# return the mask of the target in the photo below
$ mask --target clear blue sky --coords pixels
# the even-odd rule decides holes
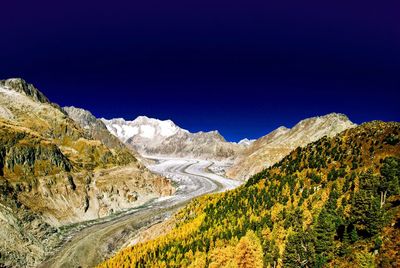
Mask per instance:
[[[318,1],[150,1],[40,1],[7,1],[3,3],[0,19],[0,78],[21,77],[34,84],[54,102],[86,108],[99,117],[121,117],[132,119],[140,115],[172,120],[182,127],[194,131],[218,129],[227,139],[236,141],[245,137],[257,138],[282,125],[290,127],[302,118],[334,112],[346,113],[356,123],[377,119],[400,121],[400,30],[399,1],[390,2]]]

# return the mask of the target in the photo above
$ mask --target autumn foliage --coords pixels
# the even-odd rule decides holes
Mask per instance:
[[[332,138],[325,137],[303,148],[298,148],[280,162],[253,177],[243,186],[228,192],[200,197],[196,199],[175,215],[176,226],[171,232],[154,240],[125,249],[99,267],[322,267],[327,266],[350,267],[373,267],[373,265],[393,266],[400,263],[396,244],[400,218],[400,142],[400,123],[371,122],[343,132]]]

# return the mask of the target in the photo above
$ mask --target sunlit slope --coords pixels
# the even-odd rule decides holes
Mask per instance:
[[[115,146],[109,141],[113,137],[105,130],[102,136],[97,136],[81,126],[56,104],[52,103],[37,88],[21,79],[0,80],[0,266],[27,267],[36,266],[55,246],[63,238],[58,227],[66,224],[99,218],[144,203],[150,199],[171,193],[173,189],[169,181],[148,171],[123,144],[119,143]],[[107,139],[108,134],[111,138]]]
[[[345,114],[331,113],[326,115],[308,118],[298,122],[295,126],[290,129],[282,126],[255,141],[239,155],[232,167],[228,169],[226,173],[228,177],[243,180],[247,179],[278,162],[298,147],[304,147],[310,143],[318,140],[324,136],[332,137],[345,130],[357,126],[351,122]]]
[[[399,258],[399,249],[400,191],[399,187],[400,163],[400,123],[387,123],[375,121],[345,131],[332,138],[323,138],[303,148],[298,148],[278,163],[251,178],[245,185],[229,192],[207,196],[195,200],[177,214],[173,220],[176,226],[170,233],[154,240],[125,249],[100,267],[297,267],[319,267],[326,266],[351,267],[373,267],[374,263],[386,267],[395,265]]]

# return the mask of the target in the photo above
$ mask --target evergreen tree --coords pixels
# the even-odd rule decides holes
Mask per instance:
[[[315,240],[311,231],[307,232],[300,231],[299,233],[289,236],[288,241],[284,255],[283,260],[284,267],[291,267],[295,268],[302,267],[313,267],[315,264],[315,255],[314,240]]]
[[[323,209],[320,214],[318,220],[317,224],[314,230],[316,239],[315,246],[315,251],[320,257],[320,261],[325,260],[329,260],[332,254],[333,250],[334,237],[336,233],[336,226],[335,222],[336,222],[335,216],[331,214],[325,209]]]
[[[360,176],[360,188],[359,192],[355,193],[353,198],[352,221],[354,223],[358,230],[362,231],[363,237],[370,237],[376,234],[380,231],[384,224],[385,220],[385,211],[382,206],[382,202],[378,195],[380,184],[380,178],[372,174],[370,170]]]
[[[350,239],[352,243],[353,243],[359,240],[359,237],[356,229],[355,227],[351,230],[350,235]]]
[[[395,195],[400,194],[400,159],[392,157],[389,157],[384,160],[382,167],[380,171],[383,178],[382,181],[381,185],[379,190],[385,194],[391,195]]]
[[[350,239],[350,235],[348,231],[348,227],[346,225],[343,234],[342,243],[340,247],[339,252],[338,252],[340,256],[343,256],[349,254],[349,245],[351,240]]]

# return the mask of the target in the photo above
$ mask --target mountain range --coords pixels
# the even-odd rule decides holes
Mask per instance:
[[[142,204],[148,200],[173,193],[173,188],[168,180],[152,173],[135,158],[134,154],[117,139],[109,133],[101,121],[87,115],[86,120],[81,121],[70,117],[67,112],[48,100],[43,94],[32,85],[21,79],[0,80],[0,238],[0,263],[10,266],[33,266],[43,259],[65,236],[59,227],[78,222],[95,219]]]
[[[227,192],[199,197],[177,213],[170,220],[159,227],[173,226],[157,237],[124,249],[98,267],[102,267],[159,267],[252,267],[256,268],[269,267],[398,267],[400,247],[399,239],[400,235],[400,123],[373,121],[343,131],[332,137],[325,136],[303,147],[298,147],[277,163],[250,178],[246,184]],[[282,128],[283,133],[290,131]],[[157,230],[153,225],[153,233]],[[342,120],[348,121],[342,116]]]
[[[248,247],[258,254],[253,260],[255,267],[261,263],[274,267],[278,266],[299,267],[300,263],[341,265],[347,261],[386,264],[393,264],[392,241],[397,235],[399,182],[399,124],[376,121],[356,126],[346,115],[335,113],[304,119],[291,128],[281,127],[256,140],[243,139],[239,142],[229,142],[217,131],[192,133],[178,126],[171,120],[161,120],[140,116],[133,120],[97,118],[89,111],[71,106],[62,108],[48,99],[42,92],[21,78],[0,80],[0,266],[35,266],[67,239],[79,222],[92,221],[139,206],[152,199],[174,194],[175,189],[169,180],[148,170],[147,166],[155,158],[183,158],[204,159],[225,164],[217,166],[223,170],[214,171],[233,179],[247,181],[244,185],[230,192],[197,198],[171,219],[176,227],[169,236],[154,240],[150,246],[144,244],[119,254],[105,265],[119,267],[128,259],[139,265],[145,261],[157,266],[201,266],[205,263],[221,266],[237,267],[234,254]],[[366,218],[367,213],[375,213],[372,221]],[[385,235],[392,240],[384,240]]]
[[[108,130],[122,142],[142,155],[151,156],[163,156],[186,157],[231,161],[230,167],[226,171],[226,176],[239,180],[246,180],[254,174],[276,163],[298,146],[304,146],[325,136],[331,137],[344,130],[357,126],[342,114],[332,113],[324,116],[318,116],[302,120],[291,129],[284,127],[280,127],[268,134],[256,140],[244,139],[238,143],[227,142],[221,134],[217,131],[192,133],[179,127],[170,120],[163,121],[156,119],[140,116],[132,121],[127,121],[121,118],[108,120],[102,119]]]
[[[260,138],[255,141],[238,155],[233,165],[226,173],[228,177],[242,180],[246,180],[253,175],[278,162],[293,150],[300,146],[303,147],[310,143],[315,141],[325,136],[331,137],[345,130],[357,126],[342,114],[333,113],[323,116],[314,117],[302,120],[290,129],[283,126]]]
[[[121,118],[108,120],[106,119],[101,119],[105,124],[110,132],[117,137],[128,146],[132,148],[142,155],[153,156],[165,156],[186,157],[210,159],[224,160],[229,159],[234,159],[238,153],[249,145],[249,142],[244,141],[240,143],[227,142],[224,138],[218,131],[202,132],[192,133],[175,125],[170,119],[164,121],[143,116],[139,116],[134,121],[127,121]]]

